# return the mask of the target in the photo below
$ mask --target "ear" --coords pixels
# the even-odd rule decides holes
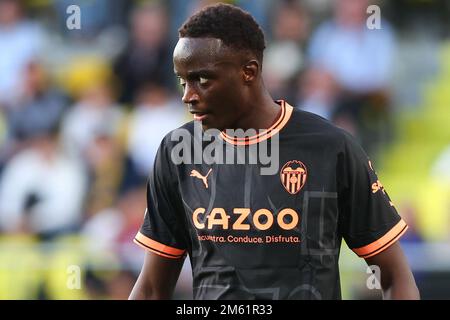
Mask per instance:
[[[249,84],[255,81],[255,79],[259,76],[260,68],[259,62],[256,60],[250,60],[244,64],[242,68],[243,73],[243,77],[244,83]]]

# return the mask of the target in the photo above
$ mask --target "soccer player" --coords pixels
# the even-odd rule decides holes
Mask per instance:
[[[407,261],[397,241],[408,227],[396,211],[365,153],[349,134],[316,115],[294,109],[285,101],[274,101],[265,88],[261,76],[265,44],[263,32],[249,13],[230,5],[220,4],[207,7],[189,18],[179,30],[179,40],[174,50],[174,70],[184,90],[182,99],[195,119],[181,128],[194,136],[195,126],[201,123],[203,130],[217,129],[225,150],[241,148],[247,149],[265,143],[276,144],[279,168],[275,175],[262,175],[260,162],[239,164],[195,162],[174,163],[173,156],[178,141],[174,141],[172,132],[163,139],[148,183],[146,212],[143,224],[134,241],[148,250],[140,275],[130,295],[130,299],[171,299],[185,256],[189,255],[193,271],[194,299],[341,299],[338,259],[342,238],[359,257],[380,268],[383,297],[397,299],[418,299],[419,294]],[[227,129],[266,129],[253,136],[229,136]],[[202,142],[202,151],[208,143]]]

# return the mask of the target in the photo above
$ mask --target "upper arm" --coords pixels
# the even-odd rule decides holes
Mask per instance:
[[[342,234],[349,247],[359,256],[365,259],[368,264],[379,266],[381,273],[381,283],[384,296],[396,299],[405,298],[409,299],[418,298],[418,293],[412,273],[398,240],[408,229],[406,222],[401,218],[383,186],[378,178],[371,162],[364,151],[352,138],[347,135],[344,152],[342,153],[340,165],[340,192],[341,228]]]
[[[401,275],[405,273],[410,271],[409,266],[406,259],[404,254],[398,242],[396,242],[388,248],[380,253],[369,258],[364,259],[368,265],[373,265],[378,266],[384,275],[383,280],[388,280],[398,274]]]
[[[164,257],[150,252],[146,252],[143,266],[142,267],[141,272],[131,293],[129,299],[170,299],[172,296],[181,270],[184,262],[184,258],[173,259]]]
[[[162,142],[156,157],[154,168],[147,183],[147,207],[142,225],[134,240],[136,244],[146,249],[145,260],[139,277],[129,299],[167,299],[171,297],[181,270],[189,246],[187,231],[187,227],[183,218],[184,211],[178,191],[177,180],[170,174],[171,170],[167,149]]]
[[[398,241],[397,241],[383,251],[375,255],[365,259],[368,265],[373,265],[379,267],[381,280],[381,285],[383,289],[385,298],[402,299],[420,299],[418,290],[416,286],[415,281],[407,260]]]
[[[340,231],[349,247],[360,257],[366,259],[379,254],[395,243],[406,231],[408,226],[398,213],[375,171],[371,162],[364,151],[352,137],[346,136],[344,147],[344,151],[339,158],[338,179],[340,222]]]

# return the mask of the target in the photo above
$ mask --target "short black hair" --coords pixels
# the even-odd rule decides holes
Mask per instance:
[[[262,62],[265,46],[264,33],[258,24],[250,14],[238,7],[227,4],[220,3],[214,5],[208,6],[192,16],[183,24],[179,30],[179,37],[184,38],[189,37],[193,38],[210,37],[222,40],[225,45],[231,48],[245,51],[249,51],[256,55],[259,61]]]

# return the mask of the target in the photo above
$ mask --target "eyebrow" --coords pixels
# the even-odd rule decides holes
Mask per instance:
[[[209,69],[198,69],[200,70],[189,71],[187,75],[188,78],[194,78],[204,76],[210,76],[215,74],[215,72],[213,70]],[[175,75],[178,77],[180,77],[180,75],[174,70]]]

